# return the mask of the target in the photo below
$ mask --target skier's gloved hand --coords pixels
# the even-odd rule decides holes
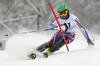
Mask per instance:
[[[61,27],[64,32],[65,30],[66,29],[64,25],[59,26]],[[60,30],[60,28],[58,27],[55,29]]]
[[[90,40],[87,40],[88,45],[93,45],[94,47],[94,43],[89,39]]]

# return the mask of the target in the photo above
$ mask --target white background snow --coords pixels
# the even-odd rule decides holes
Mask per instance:
[[[67,46],[69,46],[69,50],[71,51],[67,52],[66,46],[63,47],[58,51],[54,53],[47,58],[41,57],[39,56],[34,60],[29,59],[26,55],[30,52],[34,50],[37,46],[49,40],[53,34],[51,36],[49,33],[49,35],[44,32],[39,33],[33,32],[35,33],[22,34],[16,35],[10,38],[9,39],[7,43],[6,44],[6,49],[2,51],[0,51],[0,66],[100,66],[100,44],[99,44],[100,42],[99,35],[97,35],[89,33],[90,37],[93,40],[94,39],[93,43],[94,41],[95,46],[94,47],[90,46],[89,47],[85,39],[82,34],[78,31],[76,34],[76,39],[69,45]]]

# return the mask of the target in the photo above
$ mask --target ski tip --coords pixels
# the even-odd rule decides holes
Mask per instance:
[[[32,59],[35,59],[36,58],[36,54],[32,53],[29,53],[27,56]]]

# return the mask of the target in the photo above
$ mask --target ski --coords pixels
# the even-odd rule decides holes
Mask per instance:
[[[28,57],[32,59],[36,59],[36,54],[34,53],[30,53],[29,52]]]

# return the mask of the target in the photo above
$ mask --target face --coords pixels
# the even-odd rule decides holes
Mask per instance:
[[[60,15],[62,19],[66,19],[68,15],[67,16],[68,11],[65,11],[57,13]]]

